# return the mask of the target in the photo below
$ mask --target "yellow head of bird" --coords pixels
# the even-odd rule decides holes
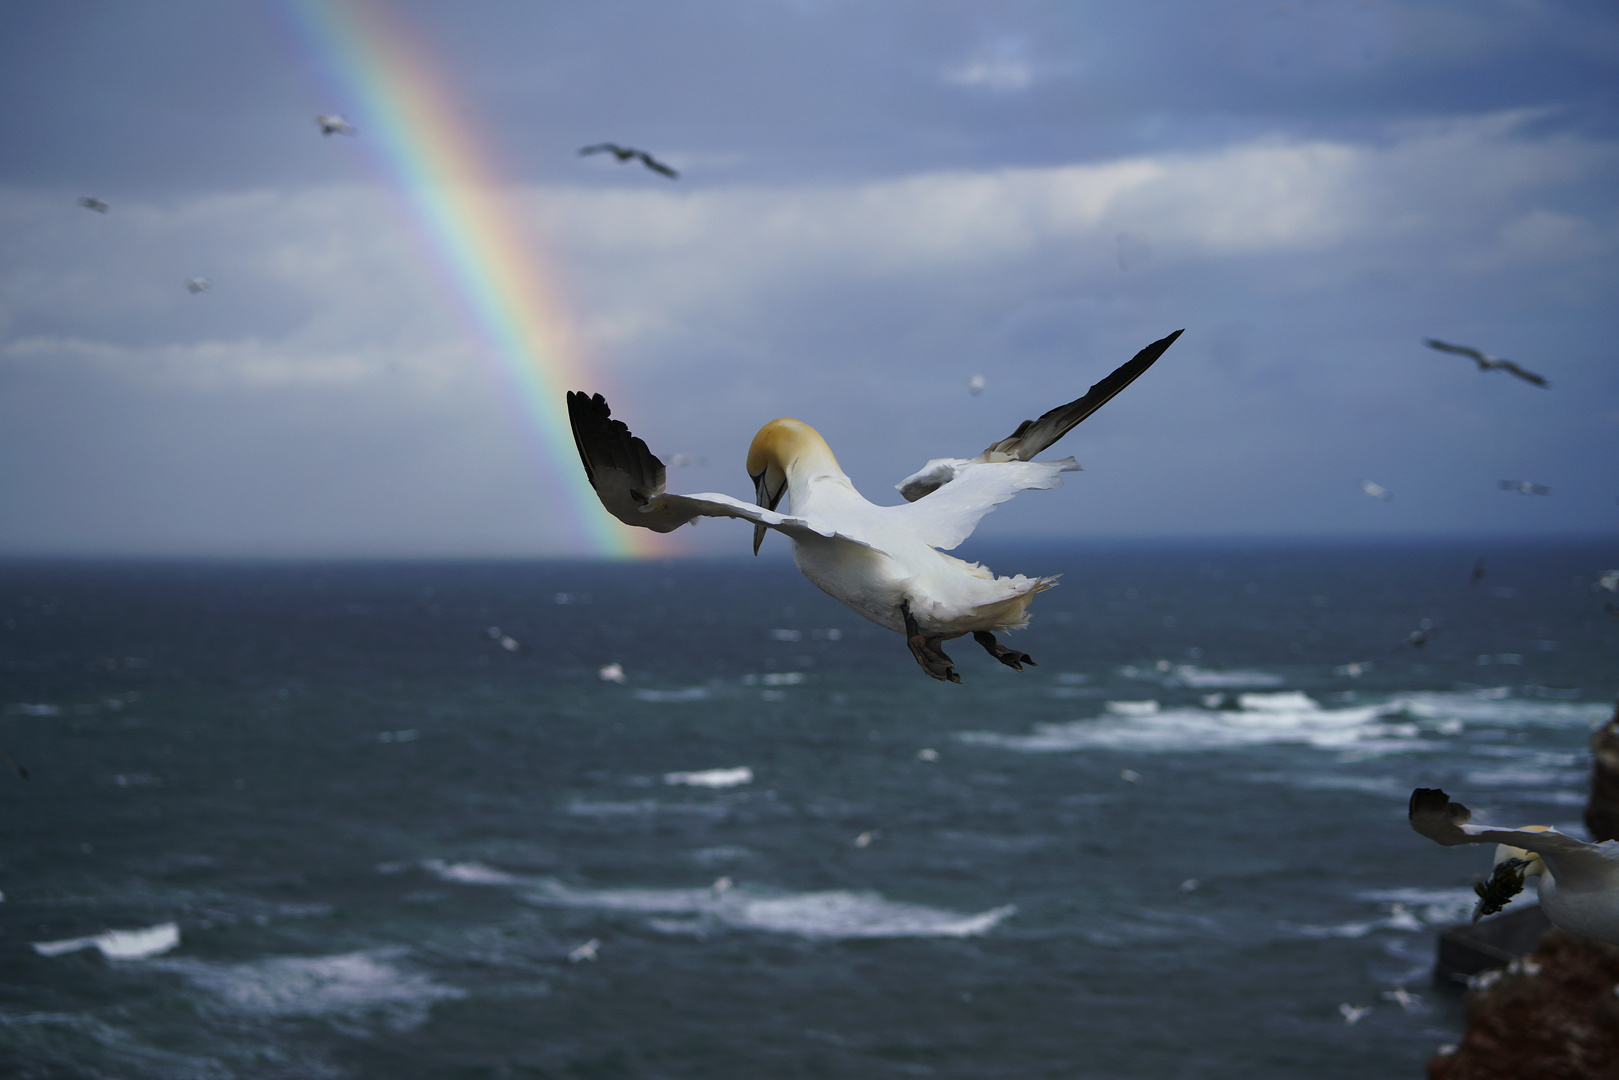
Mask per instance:
[[[761,428],[751,443],[746,460],[746,469],[755,486],[757,505],[774,512],[788,491],[790,475],[806,466],[829,465],[832,470],[838,470],[837,463],[825,441],[813,427],[795,419],[783,417],[771,421]],[[764,525],[755,525],[754,551],[757,555],[765,531]]]

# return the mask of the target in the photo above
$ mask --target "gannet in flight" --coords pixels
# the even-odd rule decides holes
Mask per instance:
[[[1550,495],[1550,488],[1544,485],[1525,480],[1503,480],[1498,481],[1498,487],[1502,490],[1516,491],[1521,494],[1528,495]]]
[[[910,652],[928,675],[942,681],[961,681],[940,644],[968,633],[1000,662],[1019,671],[1033,659],[996,641],[993,632],[1026,627],[1032,596],[1056,584],[1051,577],[998,577],[984,567],[944,554],[964,542],[984,515],[1022,490],[1058,487],[1061,473],[1080,469],[1071,457],[1053,462],[1031,460],[1115,396],[1152,365],[1181,334],[1177,331],[1147,347],[1076,400],[1028,421],[972,459],[937,458],[896,486],[908,502],[898,506],[875,506],[855,489],[819,432],[798,420],[780,417],[761,428],[749,448],[745,466],[755,486],[757,506],[722,494],[677,495],[665,492],[666,468],[611,412],[602,396],[570,391],[567,397],[574,436],[588,478],[607,510],[626,524],[666,533],[700,517],[731,517],[753,522],[755,555],[768,528],[789,536],[798,568],[820,589],[871,621],[905,635]],[[776,512],[784,496],[789,499],[790,514]]]
[[[1478,885],[1480,900],[1473,919],[1500,909],[1521,889],[1524,876],[1538,875],[1540,905],[1552,923],[1569,932],[1619,945],[1619,840],[1587,843],[1542,826],[1514,829],[1469,825],[1470,810],[1450,800],[1442,790],[1417,788],[1412,794],[1408,812],[1412,829],[1447,847],[1467,843],[1498,843],[1495,872],[1489,882]]]
[[[109,205],[104,201],[98,198],[86,196],[79,198],[78,205],[84,208],[100,213],[104,214],[109,211]]]
[[[967,386],[971,395],[976,396],[980,395],[986,387],[986,378],[982,375],[972,375],[967,382]]]
[[[672,179],[678,178],[678,171],[658,161],[647,152],[613,143],[602,143],[582,148],[577,152],[581,157],[605,152],[610,153],[621,163],[634,159],[639,160],[649,169]]]
[[[185,284],[188,291],[194,294],[199,294],[210,290],[212,286],[210,280],[204,277],[193,277],[186,280]]]
[[[337,134],[352,136],[357,135],[357,130],[340,114],[324,115],[317,116],[316,121],[324,137]]]
[[[1474,348],[1451,344],[1427,337],[1424,344],[1436,350],[1469,357],[1477,363],[1480,371],[1504,370],[1517,377],[1538,386],[1549,388],[1549,383],[1544,377],[1524,369],[1513,361],[1490,356]]]

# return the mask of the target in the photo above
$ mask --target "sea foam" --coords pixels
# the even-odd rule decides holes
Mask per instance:
[[[100,934],[58,941],[33,943],[32,948],[40,955],[50,957],[94,947],[110,960],[136,960],[158,956],[168,952],[179,944],[180,937],[177,923],[169,922],[142,929],[128,930],[110,930]]]

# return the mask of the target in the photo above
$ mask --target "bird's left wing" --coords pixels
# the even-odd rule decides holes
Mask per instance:
[[[1453,846],[1469,843],[1490,843],[1503,844],[1546,855],[1582,855],[1593,851],[1595,846],[1558,832],[1527,828],[1501,828],[1468,824],[1472,813],[1465,806],[1451,801],[1443,790],[1418,788],[1413,791],[1408,808],[1409,821],[1415,831],[1442,845]]]
[[[633,435],[623,422],[612,418],[610,408],[602,396],[569,391],[567,401],[574,437],[587,477],[605,508],[623,523],[665,534],[700,517],[725,517],[745,520],[777,530],[797,540],[815,536],[841,539],[868,547],[872,544],[813,519],[782,514],[718,493],[682,495],[665,492],[666,468],[641,439]]]
[[[1536,373],[1527,370],[1511,360],[1497,360],[1496,365],[1523,380],[1542,387],[1549,388],[1549,383],[1546,378]]]
[[[902,525],[933,547],[948,551],[958,546],[972,533],[983,516],[1021,491],[1053,488],[1061,485],[1060,473],[1081,470],[1072,457],[1056,461],[1027,461],[980,462],[957,459],[935,459],[919,475],[927,475],[934,481],[929,496],[900,506],[884,508],[884,512],[898,518]]]
[[[967,460],[974,463],[1028,462],[1098,410],[1149,368],[1183,332],[1179,330],[1147,346],[1095,385],[1081,398],[1051,410],[1035,420],[1024,421],[1010,436],[993,444],[975,458]],[[947,460],[954,469],[959,459],[937,459],[896,486],[908,502],[915,502],[959,476],[938,467]]]

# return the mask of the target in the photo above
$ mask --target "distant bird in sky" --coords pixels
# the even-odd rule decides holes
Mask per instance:
[[[882,833],[882,829],[872,829],[874,830],[864,831],[855,837],[851,842],[856,848],[864,849],[868,847],[877,839],[881,837]]]
[[[1430,619],[1425,619],[1419,624],[1419,628],[1409,633],[1406,639],[1397,646],[1397,650],[1408,648],[1422,648],[1426,646],[1433,636],[1439,632],[1439,628],[1435,627]]]
[[[185,285],[189,292],[193,294],[199,294],[211,290],[212,284],[208,278],[204,277],[193,277],[186,280]]]
[[[1480,897],[1474,920],[1501,908],[1522,888],[1525,877],[1539,875],[1540,907],[1553,924],[1569,932],[1619,945],[1619,840],[1588,843],[1541,825],[1515,829],[1470,825],[1471,811],[1452,801],[1441,789],[1414,789],[1407,812],[1412,829],[1446,847],[1471,843],[1497,843],[1493,877],[1475,887]]]
[[[627,682],[627,677],[620,663],[615,662],[602,666],[597,673],[600,681],[616,683],[621,685]]]
[[[1426,338],[1424,343],[1429,347],[1439,351],[1468,357],[1474,360],[1481,371],[1504,370],[1523,380],[1542,387],[1549,387],[1549,383],[1544,377],[1528,371],[1512,361],[1490,356],[1472,347],[1450,344],[1436,339]]]
[[[972,459],[938,458],[897,485],[907,504],[877,506],[859,494],[819,433],[798,419],[776,418],[758,431],[747,453],[746,468],[757,492],[754,506],[724,494],[679,495],[665,492],[666,467],[612,412],[602,396],[570,391],[567,400],[573,433],[587,477],[607,510],[626,524],[666,533],[701,517],[728,517],[753,522],[756,555],[768,528],[789,536],[798,568],[819,588],[872,622],[903,634],[914,658],[928,676],[941,681],[961,681],[940,643],[968,634],[1001,663],[1020,671],[1032,658],[997,641],[993,632],[1023,628],[1033,596],[1055,585],[1052,577],[998,577],[983,567],[945,554],[969,537],[985,514],[1021,491],[1059,486],[1061,473],[1079,470],[1073,459],[1031,461],[1135,380],[1181,335],[1180,330],[1148,346],[1077,399],[1028,422]],[[790,515],[776,512],[784,497],[790,498]]]
[[[1521,494],[1528,495],[1549,495],[1551,490],[1549,487],[1526,480],[1503,480],[1498,481],[1498,485],[1501,490],[1516,491]]]
[[[1347,1027],[1354,1025],[1372,1010],[1372,1006],[1353,1006],[1347,1003],[1342,1003],[1339,1007],[1339,1011]]]
[[[316,117],[315,121],[319,127],[323,136],[329,136],[335,134],[351,136],[357,135],[357,130],[340,114],[323,114]]]
[[[100,213],[104,214],[109,211],[109,205],[104,201],[98,198],[86,196],[79,198],[78,205],[84,208]]]
[[[1619,593],[1619,569],[1613,569],[1602,572],[1598,578],[1597,585],[1600,589],[1611,592]]]
[[[577,963],[585,961],[596,961],[597,953],[601,943],[599,939],[593,938],[578,946],[569,952],[568,959],[570,963]]]
[[[1485,578],[1486,574],[1484,560],[1479,557],[1474,566],[1469,581],[1470,586],[1476,585]]]
[[[620,163],[634,159],[638,159],[649,169],[672,179],[678,178],[679,174],[673,169],[658,161],[646,152],[612,143],[603,143],[582,148],[577,152],[581,157],[605,152],[613,154]]]
[[[1366,495],[1386,502],[1392,500],[1392,494],[1388,488],[1368,479],[1362,479],[1360,483],[1361,489]]]
[[[973,396],[977,396],[981,394],[985,388],[986,384],[986,378],[982,375],[973,375],[968,379],[967,384],[969,391]]]

